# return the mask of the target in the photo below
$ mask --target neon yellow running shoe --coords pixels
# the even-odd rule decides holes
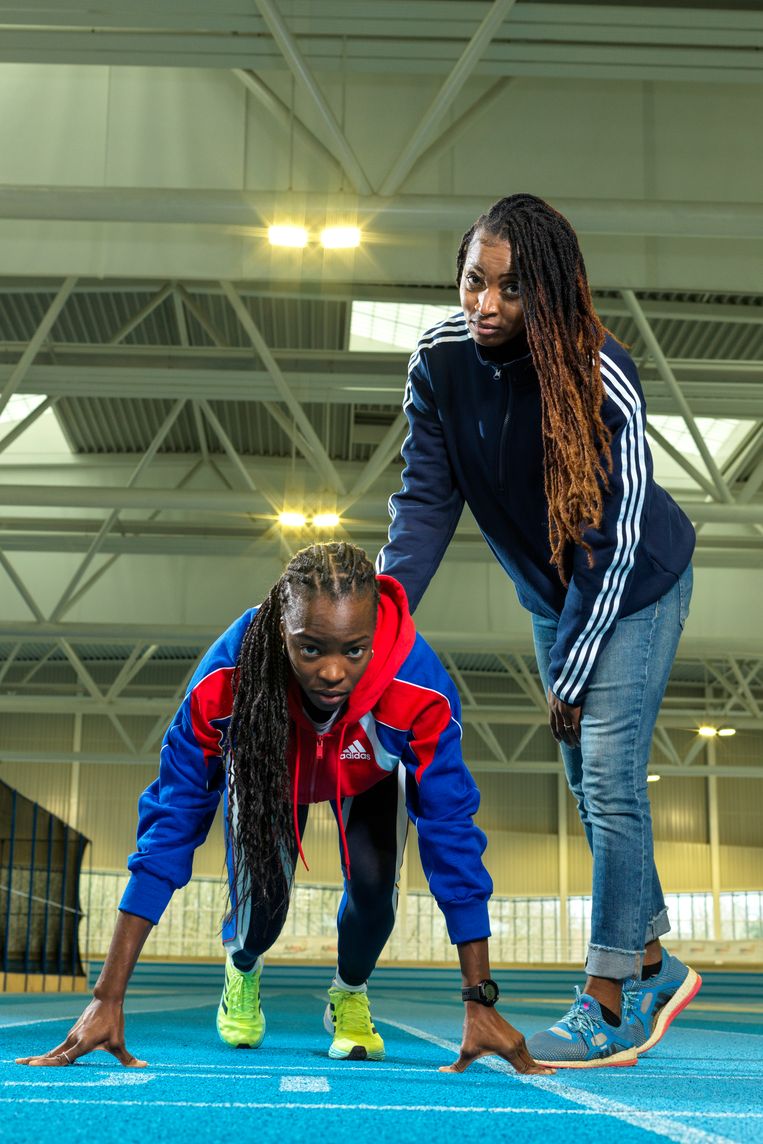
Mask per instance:
[[[216,1018],[216,1028],[221,1040],[227,1044],[241,1048],[256,1048],[262,1043],[266,1029],[266,1021],[260,1003],[260,979],[262,963],[249,973],[243,973],[237,970],[230,959],[226,959],[224,987]]]
[[[329,1057],[336,1059],[382,1061],[385,1057],[384,1042],[372,1023],[367,992],[348,992],[332,986],[328,989],[329,1002],[324,1015],[324,1027],[334,1037],[328,1053]]]

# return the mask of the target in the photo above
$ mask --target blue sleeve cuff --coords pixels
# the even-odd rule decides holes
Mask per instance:
[[[158,923],[174,892],[174,887],[168,882],[145,871],[133,872],[119,904],[120,910],[146,919],[154,924]]]
[[[444,915],[449,936],[452,944],[457,944],[488,938],[491,934],[487,901],[473,899],[461,902],[453,901],[439,904]]]

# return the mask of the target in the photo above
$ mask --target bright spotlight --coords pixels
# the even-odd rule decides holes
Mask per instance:
[[[723,727],[718,729],[718,737],[733,737],[736,733],[736,729],[732,727]]]
[[[276,246],[298,248],[302,248],[306,246],[308,241],[308,232],[304,227],[289,225],[274,225],[269,227],[268,232],[268,238],[271,245]]]
[[[297,528],[304,527],[306,523],[306,518],[304,514],[296,512],[281,512],[278,519],[281,526],[289,528]]]
[[[340,523],[341,517],[335,513],[328,512],[317,514],[313,517],[312,522],[313,526],[319,529],[329,529],[337,527]]]
[[[661,776],[657,774],[649,774],[647,777],[647,782],[652,783],[660,781]]]
[[[715,727],[708,725],[703,725],[698,728],[697,734],[704,738],[712,738],[714,737],[719,733]]]
[[[320,238],[321,244],[326,249],[349,249],[359,247],[361,239],[361,233],[358,227],[351,226],[344,226],[340,227],[328,227],[321,231]]]

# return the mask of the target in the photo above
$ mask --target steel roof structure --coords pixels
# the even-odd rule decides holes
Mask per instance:
[[[758,3],[561,3],[466,0],[327,0],[154,1],[16,5],[0,0],[0,81],[7,121],[0,131],[0,415],[25,396],[31,408],[0,426],[0,759],[147,762],[199,653],[229,619],[273,580],[283,556],[312,533],[283,534],[276,515],[291,504],[340,511],[345,533],[375,553],[385,537],[387,496],[398,486],[406,352],[349,349],[354,301],[457,306],[451,266],[459,235],[495,196],[530,184],[568,214],[581,235],[599,311],[639,364],[651,414],[680,416],[693,444],[689,454],[655,426],[649,428],[667,482],[698,526],[696,614],[679,655],[660,722],[654,762],[667,774],[701,774],[709,767],[695,730],[701,721],[733,724],[738,735],[716,764],[719,775],[763,776],[763,335],[761,161],[752,142],[760,106],[763,17]],[[463,692],[467,750],[477,770],[557,770],[526,624],[468,514],[420,612],[421,624]],[[307,250],[281,255],[267,247],[264,229],[276,218],[299,219],[312,233]],[[355,222],[364,233],[361,252],[328,255],[313,238],[331,220]],[[719,462],[703,435],[702,417],[741,422],[732,452]],[[73,734],[70,752],[50,739]]]

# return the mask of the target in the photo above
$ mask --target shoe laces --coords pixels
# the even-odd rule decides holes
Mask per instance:
[[[627,1021],[637,1011],[638,1007],[639,989],[637,983],[628,988],[624,987],[622,991],[622,998],[621,1002],[622,1012],[622,1020]]]
[[[259,975],[255,972],[244,974],[234,968],[234,972],[229,975],[228,990],[227,989],[229,1007],[245,1011],[251,1008],[255,1008],[259,1003]]]
[[[580,988],[575,986],[575,1001],[568,1012],[559,1024],[565,1024],[570,1028],[581,1033],[586,1031],[593,1035],[598,1031],[598,1023],[592,1014],[588,1003],[583,1001]]]
[[[341,1023],[343,1033],[367,1035],[371,1033],[371,1018],[367,994],[360,992],[344,993],[335,1003],[336,1007],[337,1027]]]

